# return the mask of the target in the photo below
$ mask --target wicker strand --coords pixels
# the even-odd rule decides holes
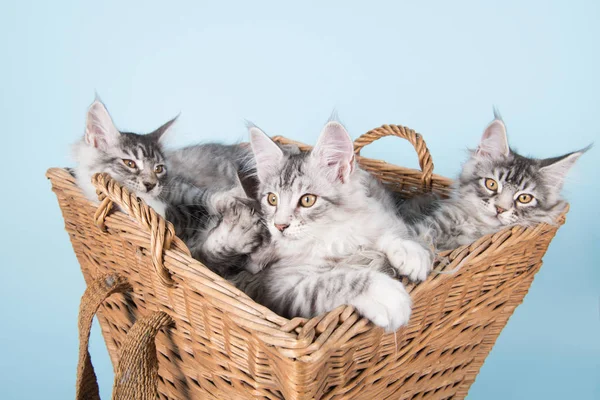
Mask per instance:
[[[173,323],[172,319],[164,312],[158,311],[137,321],[127,335],[120,352],[119,362],[116,370],[113,388],[113,400],[120,399],[153,400],[157,399],[158,363],[156,352],[155,338],[161,328]]]
[[[108,214],[111,207],[115,204],[132,217],[144,228],[150,232],[151,239],[150,244],[152,263],[156,273],[162,283],[168,287],[172,287],[174,284],[171,274],[164,264],[164,250],[169,249],[175,236],[174,228],[172,224],[166,221],[151,208],[146,205],[143,200],[139,199],[134,194],[129,192],[126,188],[122,187],[106,173],[96,174],[92,177],[92,182],[96,187],[101,203],[96,212],[94,218],[98,226],[104,230],[105,219]]]
[[[113,400],[128,400],[133,399],[148,400],[157,398],[157,383],[158,361],[156,355],[155,337],[160,329],[174,322],[165,312],[157,311],[137,321],[129,331],[121,348],[113,388]],[[79,359],[77,373],[76,400],[100,400],[98,385],[88,348],[91,327],[94,316],[102,303],[114,293],[125,293],[132,289],[125,279],[117,275],[105,274],[96,279],[89,285],[81,299],[79,318]]]
[[[381,127],[373,129],[362,135],[354,141],[354,146],[355,154],[360,156],[360,151],[367,145],[381,138],[389,136],[397,136],[410,142],[416,150],[418,157],[419,165],[422,172],[422,182],[423,188],[430,189],[431,187],[434,165],[429,151],[421,135],[413,130],[399,125],[382,125]]]
[[[76,397],[77,400],[100,400],[99,391],[95,374],[88,349],[89,337],[93,318],[102,302],[112,294],[125,292],[130,288],[125,280],[117,276],[107,274],[101,276],[90,284],[85,291],[80,303],[79,320],[78,324],[79,328],[79,358],[77,370]]]

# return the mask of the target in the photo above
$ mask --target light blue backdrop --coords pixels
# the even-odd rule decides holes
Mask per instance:
[[[84,284],[55,199],[43,174],[48,167],[71,165],[68,146],[83,133],[84,115],[97,89],[122,130],[149,131],[181,111],[173,144],[220,139],[227,142],[245,138],[244,118],[252,120],[268,132],[313,143],[321,127],[335,107],[354,137],[384,123],[406,124],[425,135],[439,174],[454,176],[468,147],[475,145],[496,104],[505,117],[512,145],[523,152],[545,158],[582,147],[599,138],[600,84],[600,5],[597,1],[461,2],[305,2],[298,4],[243,2],[162,2],[4,1],[0,6],[0,114],[3,174],[0,200],[2,287],[0,291],[0,399],[73,399],[77,346],[77,307]],[[572,203],[568,221],[552,244],[528,296],[504,330],[471,391],[469,399],[600,399],[600,283],[598,217],[599,178],[598,147],[581,158],[564,191]],[[415,167],[416,159],[409,145],[387,138],[364,152],[368,155]],[[91,350],[105,399],[109,397],[113,374],[98,327],[92,334]]]

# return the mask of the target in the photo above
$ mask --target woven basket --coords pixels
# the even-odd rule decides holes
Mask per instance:
[[[555,226],[543,224],[531,228],[513,227],[479,239],[474,243],[443,254],[447,262],[439,265],[426,281],[417,285],[406,283],[415,304],[409,325],[389,335],[356,314],[351,306],[343,306],[311,320],[299,318],[288,320],[255,303],[220,277],[192,258],[183,242],[175,237],[173,227],[107,175],[96,175],[93,180],[102,201],[99,207],[86,200],[69,171],[51,168],[47,173],[62,210],[66,226],[88,287],[83,299],[80,317],[81,347],[78,398],[97,398],[97,394],[86,394],[86,385],[97,392],[87,349],[90,323],[97,308],[100,325],[116,372],[115,384],[132,381],[137,366],[152,372],[158,363],[158,377],[138,380],[150,386],[148,397],[143,397],[139,388],[119,398],[153,398],[170,399],[247,399],[251,398],[286,399],[463,399],[500,332],[527,292],[551,240],[564,220],[564,213]],[[366,133],[354,142],[359,164],[396,190],[408,196],[427,191],[447,194],[452,180],[433,174],[433,162],[420,134],[400,126],[386,125]],[[418,154],[421,171],[403,168],[380,161],[360,157],[360,149],[382,136],[397,136],[411,142]],[[297,143],[278,137],[280,143]],[[122,211],[110,211],[114,203]],[[141,354],[142,360],[130,360]]]

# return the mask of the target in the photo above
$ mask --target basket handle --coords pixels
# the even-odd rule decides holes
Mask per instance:
[[[113,385],[113,400],[137,399],[144,400],[155,400],[157,396],[157,385],[158,363],[156,355],[155,337],[160,329],[172,323],[171,319],[166,313],[159,311],[138,320],[129,331],[119,353],[119,357]],[[102,275],[92,282],[86,289],[80,303],[79,322],[79,358],[77,370],[76,400],[100,400],[98,384],[88,349],[89,337],[93,318],[102,302],[114,293],[123,293],[131,290],[126,280],[116,275]]]
[[[382,125],[382,126],[371,130],[357,138],[354,142],[354,150],[356,155],[360,156],[360,150],[367,145],[383,137],[390,136],[397,136],[410,142],[413,146],[417,153],[420,168],[422,172],[422,183],[424,188],[431,188],[432,178],[434,166],[431,155],[421,134],[420,134],[409,128],[399,125]]]
[[[92,176],[92,182],[96,188],[101,202],[94,216],[97,225],[103,230],[105,219],[114,203],[136,220],[140,225],[150,232],[151,244],[150,242],[152,264],[159,278],[164,285],[168,287],[172,287],[174,282],[169,271],[165,266],[163,262],[163,256],[164,250],[169,249],[175,236],[174,226],[159,215],[142,201],[138,200],[137,196],[124,188],[107,173],[99,173]]]

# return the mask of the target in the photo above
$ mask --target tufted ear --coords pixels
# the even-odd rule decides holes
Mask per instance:
[[[479,145],[476,154],[483,157],[498,158],[509,156],[510,151],[507,138],[505,123],[497,116],[486,128],[483,134]]]
[[[343,183],[347,181],[354,168],[355,161],[353,143],[348,133],[342,124],[335,121],[331,121],[326,124],[312,152],[313,157],[317,158],[320,165],[322,165],[327,176],[330,181],[334,182],[338,180]]]
[[[179,114],[173,118],[165,123],[154,131],[148,134],[152,136],[154,140],[159,141],[165,140],[164,139],[166,134],[177,120],[179,116]]]
[[[263,180],[271,174],[279,172],[284,154],[280,147],[268,136],[260,129],[255,126],[250,126],[249,130],[250,136],[250,141],[256,162],[257,173],[260,180]]]
[[[105,150],[110,147],[116,146],[119,142],[120,138],[120,133],[114,124],[104,104],[98,99],[96,99],[89,108],[87,113],[85,135],[85,141],[90,145],[100,149]]]
[[[593,146],[589,144],[586,148],[557,157],[545,159],[540,161],[541,165],[540,172],[547,178],[549,182],[554,182],[561,189],[568,173],[580,156],[589,150]]]

